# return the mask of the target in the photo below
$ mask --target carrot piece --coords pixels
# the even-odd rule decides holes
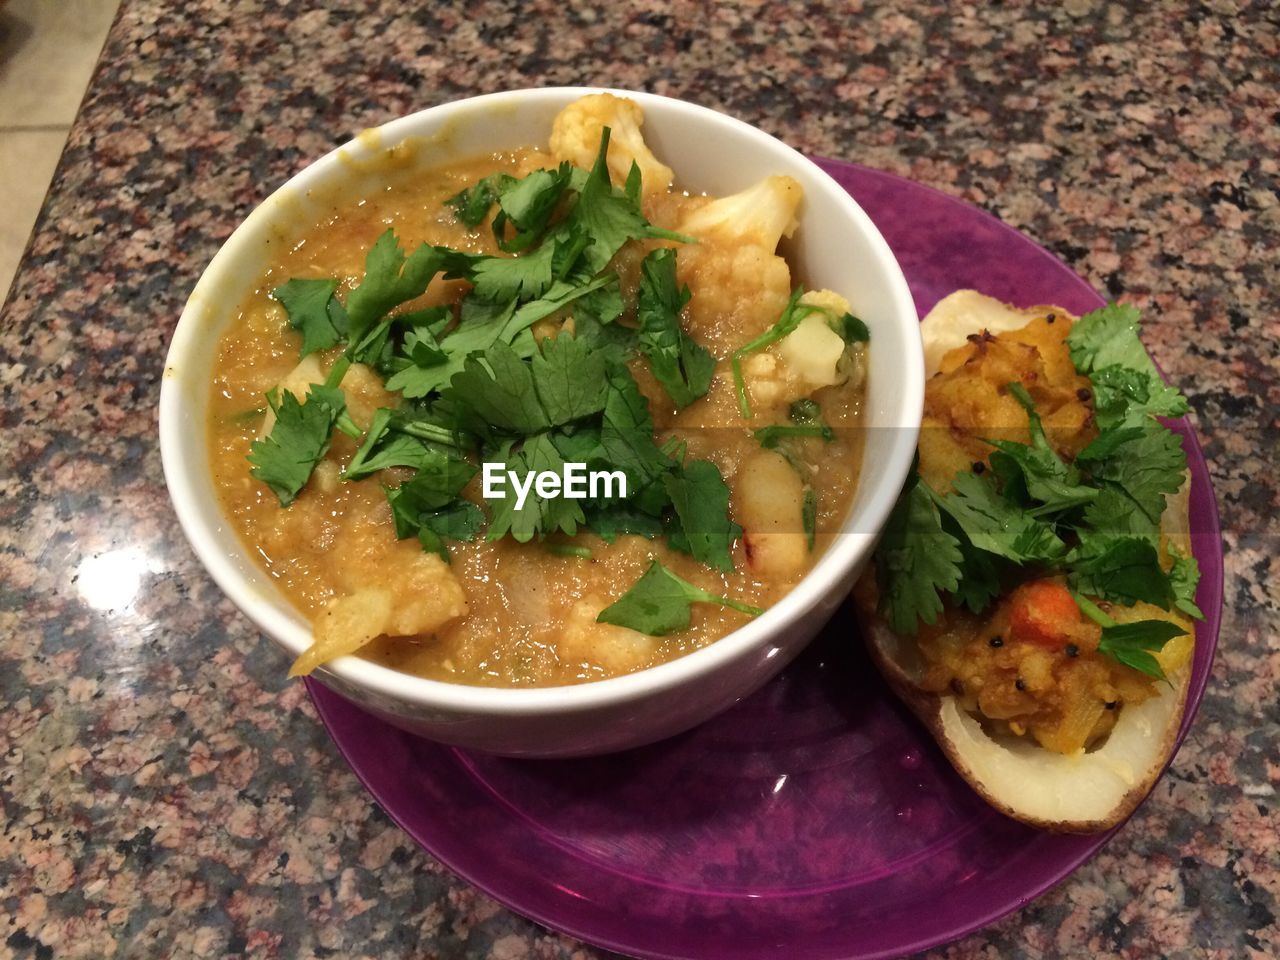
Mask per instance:
[[[1067,643],[1073,630],[1081,622],[1081,613],[1069,590],[1057,580],[1036,580],[1018,587],[1010,597],[1010,629],[1016,638],[1049,647],[1059,647]]]

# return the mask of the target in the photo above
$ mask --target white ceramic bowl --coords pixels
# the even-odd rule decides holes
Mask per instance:
[[[596,754],[648,743],[692,727],[758,688],[793,658],[833,613],[866,563],[912,462],[922,410],[923,365],[917,318],[907,284],[890,249],[868,216],[829,176],[793,149],[757,129],[707,108],[646,93],[611,91],[639,102],[645,114],[644,136],[656,155],[675,169],[678,188],[727,195],[772,174],[789,174],[805,188],[799,228],[787,254],[809,288],[831,288],[844,295],[871,330],[865,453],[858,491],[843,531],[809,574],[781,602],[727,637],[672,662],[618,678],[572,686],[531,689],[481,688],[416,678],[349,655],[335,660],[314,674],[325,685],[404,729],[452,744],[510,755],[547,757]],[[273,587],[221,515],[212,483],[207,444],[210,373],[218,339],[261,276],[269,244],[287,235],[286,226],[318,215],[309,198],[345,182],[369,190],[369,159],[413,137],[431,165],[547,140],[553,118],[567,103],[597,89],[553,88],[504,92],[441,105],[386,124],[333,151],[295,176],[249,215],[222,247],[199,281],[178,323],[167,359],[160,399],[160,440],[165,477],[179,520],[198,557],[223,591],[261,630],[283,648],[279,677],[312,640],[308,623]]]

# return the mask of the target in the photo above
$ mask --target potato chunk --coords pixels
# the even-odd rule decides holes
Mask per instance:
[[[643,633],[616,625],[597,622],[596,618],[608,602],[593,594],[573,604],[564,620],[564,629],[556,644],[558,656],[565,664],[580,664],[592,671],[598,670],[610,676],[631,672],[647,665],[657,649],[658,640]]]
[[[733,506],[735,517],[744,529],[744,539],[749,565],[753,573],[769,579],[787,580],[802,573],[807,563],[809,551],[806,533],[803,529],[804,486],[800,476],[784,457],[773,451],[761,451],[746,461],[734,479]]]

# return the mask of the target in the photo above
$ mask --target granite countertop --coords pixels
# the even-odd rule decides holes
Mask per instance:
[[[509,913],[419,851],[376,807],[342,761],[281,657],[227,602],[197,564],[167,503],[156,440],[156,404],[164,352],[185,298],[215,250],[247,212],[301,166],[364,127],[443,101],[512,86],[601,83],[682,96],[752,121],[803,150],[897,172],[983,207],[1054,251],[1099,290],[1143,307],[1149,345],[1169,377],[1188,395],[1219,499],[1227,554],[1222,643],[1199,718],[1171,770],[1133,820],[1098,857],[1036,903],[934,956],[1260,957],[1279,954],[1280,840],[1278,833],[1280,626],[1280,429],[1280,21],[1269,3],[1065,3],[1055,12],[1002,4],[980,12],[927,3],[811,3],[803,19],[789,3],[604,5],[594,12],[560,3],[247,2],[124,0],[0,322],[0,757],[0,957],[593,957],[597,952]]]

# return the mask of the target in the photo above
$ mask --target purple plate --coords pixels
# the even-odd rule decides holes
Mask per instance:
[[[1041,833],[1004,818],[981,801],[953,771],[922,727],[894,699],[863,652],[851,611],[844,609],[801,657],[761,691],[692,732],[646,748],[586,761],[516,761],[463,752],[406,734],[374,718],[315,682],[307,683],[321,717],[351,766],[389,815],[416,841],[467,880],[522,915],[594,944],[636,956],[671,958],[864,958],[898,956],[960,937],[1031,901],[1097,851],[1111,836],[1067,837]],[[921,316],[946,294],[966,286],[1017,304],[1055,303],[1080,314],[1103,304],[1100,298],[1062,263],[1014,230],[963,202],[903,179],[837,161],[819,160],[877,222],[904,270]],[[1203,572],[1197,600],[1207,617],[1199,626],[1184,736],[1204,691],[1216,642],[1222,598],[1222,561],[1216,504],[1200,449],[1186,420],[1177,422],[1190,462],[1192,547]]]

